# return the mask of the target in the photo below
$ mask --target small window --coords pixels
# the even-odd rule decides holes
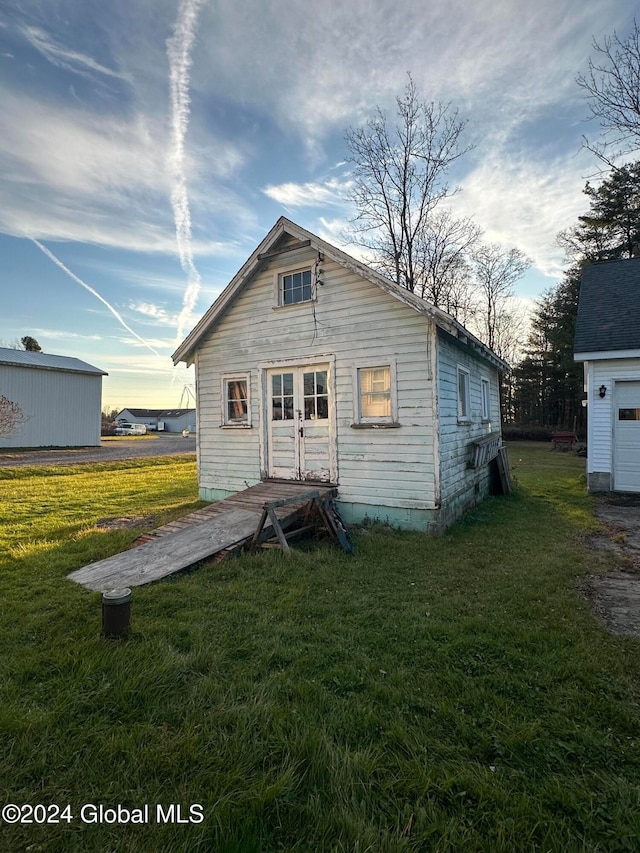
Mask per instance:
[[[372,368],[362,368],[358,370],[358,374],[360,418],[368,420],[382,420],[391,418],[391,370],[389,366],[383,366]]]
[[[248,376],[232,377],[223,379],[224,417],[223,424],[229,426],[245,426],[249,425],[249,385]]]
[[[466,369],[459,367],[457,371],[458,420],[460,421],[467,422],[470,420],[470,378],[469,373]]]
[[[279,276],[278,297],[278,301],[279,305],[290,305],[312,300],[312,277],[311,268],[293,272],[288,272]]]
[[[482,377],[481,382],[481,398],[482,420],[486,421],[490,420],[490,383],[488,379]]]
[[[640,420],[640,408],[620,408],[618,411],[618,419],[621,421],[636,421]]]

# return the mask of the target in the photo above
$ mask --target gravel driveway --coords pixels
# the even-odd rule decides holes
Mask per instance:
[[[8,449],[0,452],[0,468],[5,467],[90,463],[91,462],[104,462],[143,457],[184,454],[195,454],[196,444],[195,436],[184,437],[180,435],[158,435],[148,439],[132,439],[102,440],[100,447],[73,449],[15,451]]]

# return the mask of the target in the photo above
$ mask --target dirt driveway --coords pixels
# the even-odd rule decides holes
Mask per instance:
[[[640,494],[612,494],[601,500],[595,513],[604,525],[604,533],[589,538],[589,544],[596,548],[611,551],[623,559],[621,568],[603,576],[590,576],[584,586],[585,593],[592,602],[598,616],[612,633],[640,638]]]
[[[0,468],[20,466],[59,465],[114,461],[133,458],[182,454],[195,454],[196,444],[195,436],[184,437],[180,435],[155,435],[150,438],[102,440],[100,447],[70,449],[11,451],[13,450],[0,451]]]

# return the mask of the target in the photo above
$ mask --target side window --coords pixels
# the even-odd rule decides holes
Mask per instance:
[[[249,378],[248,374],[243,376],[223,377],[223,426],[248,426],[250,423]]]
[[[390,364],[376,367],[358,368],[357,373],[358,403],[358,418],[359,422],[392,421],[392,402],[391,369]]]
[[[470,419],[470,376],[469,371],[462,367],[458,367],[457,372],[457,411],[458,421],[467,423]]]
[[[490,381],[486,378],[481,378],[481,415],[483,421],[489,421],[491,416],[490,411]]]

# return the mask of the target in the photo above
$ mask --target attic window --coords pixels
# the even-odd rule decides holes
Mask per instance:
[[[285,305],[291,305],[312,300],[312,270],[310,268],[306,269],[293,271],[280,274],[278,280],[278,304],[282,306]]]

